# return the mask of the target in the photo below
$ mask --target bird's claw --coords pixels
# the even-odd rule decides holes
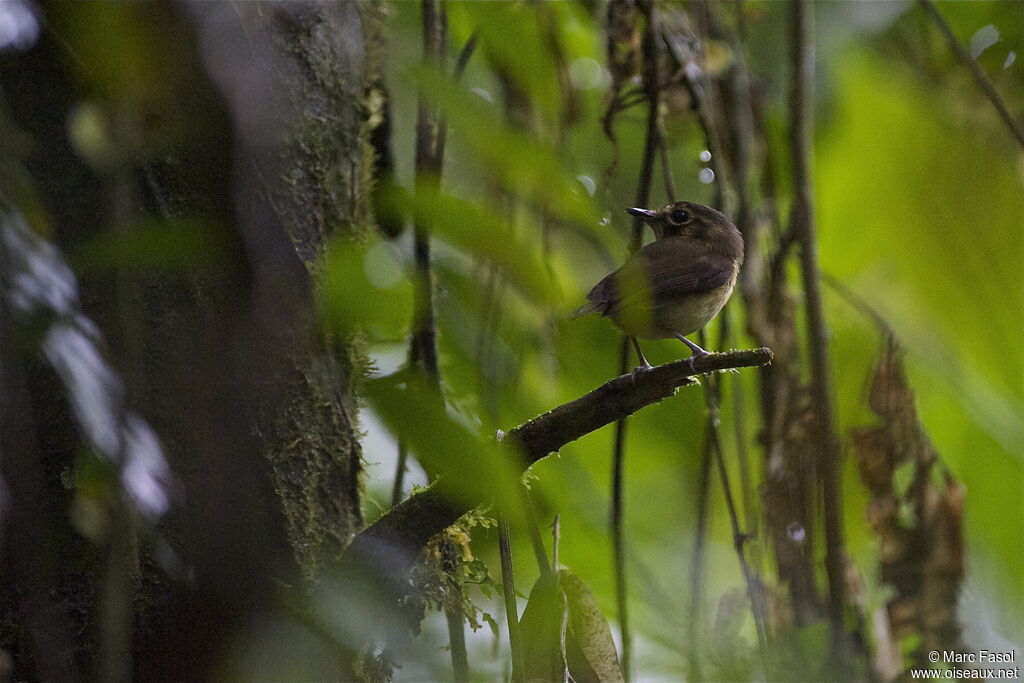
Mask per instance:
[[[706,351],[699,352],[695,351],[688,359],[688,363],[692,374],[696,375],[697,373],[694,363],[695,360],[701,358],[711,355],[711,353]]]
[[[634,382],[638,379],[638,377],[645,373],[654,368],[649,363],[645,363],[634,368],[631,373],[631,377]]]

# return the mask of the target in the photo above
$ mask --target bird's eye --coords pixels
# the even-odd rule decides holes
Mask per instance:
[[[670,218],[673,222],[677,224],[681,224],[685,223],[690,219],[690,215],[687,211],[683,210],[675,210],[670,214]]]

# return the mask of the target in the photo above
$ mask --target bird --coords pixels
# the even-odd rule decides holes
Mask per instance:
[[[638,339],[677,338],[691,349],[690,362],[710,353],[685,337],[709,323],[725,305],[733,291],[744,256],[744,243],[741,233],[725,214],[711,207],[688,201],[674,201],[657,210],[627,208],[626,213],[639,218],[652,228],[656,240],[637,250],[625,264],[602,279],[588,292],[587,301],[574,315],[597,313],[612,320],[630,338],[641,363],[634,373],[652,368],[641,349]]]

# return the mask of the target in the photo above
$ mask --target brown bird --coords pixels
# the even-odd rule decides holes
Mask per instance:
[[[631,339],[644,370],[651,367],[641,351],[638,338],[677,338],[692,349],[691,359],[710,353],[684,336],[700,329],[713,319],[729,299],[744,257],[744,243],[740,232],[724,214],[710,207],[692,202],[676,201],[656,211],[630,207],[626,212],[645,221],[653,230],[656,240],[638,250],[624,265],[601,280],[587,295],[588,303],[576,311],[577,315],[595,312],[612,319]]]

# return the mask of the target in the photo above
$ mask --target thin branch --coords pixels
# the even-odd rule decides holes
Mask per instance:
[[[398,454],[396,467],[396,471],[393,482],[391,505],[397,505],[402,499],[404,492],[404,481],[408,460],[408,450],[404,443],[399,439],[398,448]]]
[[[621,659],[623,673],[626,681],[630,681],[631,655],[631,637],[628,614],[628,585],[626,575],[626,555],[624,521],[624,468],[626,423],[623,417],[616,424],[613,446],[612,469],[612,494],[610,514],[610,523],[612,539],[616,602],[620,633],[622,653]],[[623,337],[620,350],[620,369],[628,364],[629,350],[627,339]]]
[[[790,99],[791,123],[790,134],[793,158],[793,180],[796,196],[791,218],[793,232],[800,244],[801,270],[807,309],[807,319],[811,366],[811,384],[823,499],[826,551],[825,563],[829,589],[829,609],[833,655],[836,665],[843,666],[846,660],[846,638],[843,617],[846,600],[845,589],[842,491],[839,443],[834,422],[828,341],[819,281],[811,169],[811,148],[813,136],[813,83],[814,79],[813,8],[807,0],[793,0],[792,41],[792,78]]]
[[[932,0],[917,0],[923,9],[934,19],[947,41],[950,47],[964,65],[971,73],[976,83],[993,105],[1008,129],[1020,146],[1024,149],[1024,133],[1018,123],[1013,117],[987,74],[957,39],[950,26],[945,20]]]
[[[548,558],[533,506],[530,492],[524,484],[520,484],[520,498],[526,520],[526,524],[539,573],[542,575],[551,570],[551,563]]]
[[[765,675],[769,676],[767,653],[767,641],[765,621],[765,613],[761,599],[761,592],[745,557],[745,543],[747,535],[741,531],[739,519],[723,454],[718,429],[709,427],[708,438],[711,444],[711,451],[714,455],[719,473],[733,537],[734,546],[747,589]],[[717,387],[706,391],[708,404],[709,422],[716,424],[719,418],[718,393]],[[716,384],[716,378],[711,378],[707,384]]]
[[[511,552],[511,543],[509,523],[507,518],[503,517],[499,520],[499,544],[503,600],[505,609],[512,661],[513,683],[521,683],[524,664],[519,625],[519,618],[516,600],[515,585]]]
[[[437,367],[436,334],[433,319],[432,286],[430,272],[430,252],[429,237],[424,230],[416,228],[414,248],[417,278],[416,282],[418,307],[416,315],[418,322],[414,329],[424,328],[418,337],[415,331],[409,347],[409,363],[413,365],[422,360],[429,376],[440,377]],[[436,135],[431,144],[429,121],[425,118],[417,120],[416,160],[417,184],[427,180],[439,185],[445,151],[448,127],[447,118],[442,116],[437,124]],[[404,487],[404,477],[407,469],[408,451],[401,441],[398,446],[398,458],[392,493],[392,506],[401,500]],[[477,45],[477,35],[474,31],[458,55],[453,75],[456,82],[460,79]],[[429,32],[435,37],[429,38],[425,29],[425,55],[441,55],[432,51],[443,49],[444,30],[443,26],[434,28]],[[432,174],[437,177],[424,179],[421,174]],[[421,108],[418,116],[429,111]]]
[[[413,333],[410,345],[410,361],[422,369],[436,385],[439,381],[439,375],[436,342],[429,233],[426,225],[417,219],[414,226],[415,289],[416,293]],[[419,195],[438,189],[443,161],[443,152],[439,154],[440,131],[438,113],[422,92],[419,97],[416,126],[415,159],[415,193]],[[422,0],[424,55],[426,61],[439,62],[443,55],[446,30],[444,12],[437,0]]]
[[[410,365],[421,369],[440,393],[440,375],[437,348],[430,238],[427,226],[418,218],[414,223],[415,302],[413,331],[409,349]],[[416,128],[414,189],[418,196],[435,191],[439,188],[443,164],[446,127],[435,106],[429,103],[422,91],[419,96]],[[423,48],[424,61],[439,64],[443,58],[447,35],[447,17],[439,0],[422,0]],[[449,600],[445,610],[454,680],[458,683],[467,683],[469,674],[460,595],[458,600]],[[451,552],[446,550],[444,559],[452,561]],[[399,465],[403,473],[405,464],[400,458]],[[455,588],[461,593],[461,586]]]
[[[469,679],[468,653],[466,646],[463,622],[463,612],[461,607],[446,607],[445,612],[446,621],[449,634],[449,646],[453,670],[453,677],[456,683],[468,683]],[[461,594],[462,589],[461,585],[457,587]]]
[[[696,526],[693,549],[691,556],[689,621],[687,637],[689,669],[688,674],[691,679],[699,681],[703,678],[700,667],[700,652],[699,635],[702,631],[700,624],[700,612],[704,570],[704,561],[711,481],[710,476],[712,467],[713,449],[712,440],[704,438],[698,484]]]
[[[894,330],[887,320],[870,304],[834,276],[822,271],[819,275],[822,281],[831,288],[845,301],[853,308],[869,319],[887,338],[892,339],[897,338]]]
[[[669,201],[674,201],[677,197],[666,136],[663,124],[659,123],[658,141],[661,163],[661,167],[666,196]]]
[[[630,681],[632,646],[628,615],[628,595],[625,561],[626,552],[623,523],[624,515],[624,467],[626,423],[622,418],[616,423],[612,463],[612,476],[611,525],[616,588],[616,598],[622,650],[621,656],[622,670],[626,682]],[[659,76],[656,26],[653,0],[648,0],[641,7],[645,22],[641,45],[644,69],[643,84],[648,106],[644,149],[634,206],[646,207],[649,201],[655,160],[660,139],[659,120]],[[636,216],[633,221],[630,248],[632,254],[642,246],[644,222]],[[624,335],[620,347],[619,373],[625,373],[629,366],[629,344]]]
[[[669,51],[679,63],[681,80],[691,99],[693,112],[704,137],[706,147],[711,156],[709,160],[710,167],[715,174],[714,181],[714,193],[712,205],[720,210],[724,210],[724,189],[726,185],[726,171],[724,161],[721,157],[721,148],[716,131],[710,119],[711,115],[710,106],[703,87],[693,76],[689,67],[691,60],[688,56],[680,52],[674,42],[662,35],[663,41]]]
[[[412,335],[409,343],[408,360],[410,366],[422,369],[436,387],[440,388],[433,295],[433,278],[431,270],[431,251],[429,234],[426,226],[419,221],[414,224],[414,252],[415,274],[413,279],[415,298]],[[416,193],[421,195],[426,190],[437,190],[443,165],[446,124],[421,92],[418,98],[414,158],[415,173],[414,184]],[[422,0],[423,53],[425,61],[440,62],[446,41],[446,19],[437,0]],[[400,441],[398,445],[398,455],[392,493],[392,506],[400,501],[403,493],[408,454],[405,444]],[[476,41],[472,37],[468,48]],[[473,52],[464,49],[463,54]]]
[[[749,459],[747,444],[747,435],[745,418],[746,412],[745,389],[741,377],[735,377],[730,380],[734,429],[734,437],[736,444],[737,461],[740,475],[741,496],[744,510],[744,518],[748,534],[756,535],[758,515],[755,500],[755,489],[751,479]],[[760,565],[755,560],[754,565]]]
[[[474,31],[467,40],[465,44],[459,53],[453,72],[453,79],[456,83],[459,82],[477,45],[478,38],[477,32]],[[434,152],[439,168],[443,161],[445,152],[448,128],[446,116],[442,116],[438,126],[436,145]]]

